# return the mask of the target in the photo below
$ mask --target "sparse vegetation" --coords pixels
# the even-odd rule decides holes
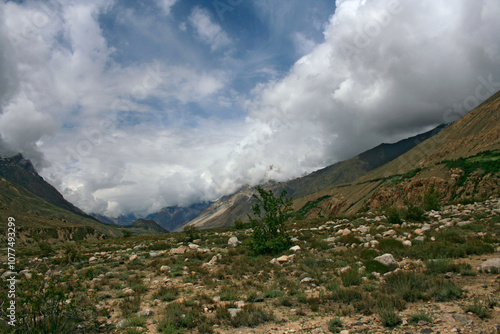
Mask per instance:
[[[291,208],[292,199],[286,197],[286,190],[282,191],[279,197],[275,197],[271,191],[266,191],[261,187],[257,187],[258,195],[253,195],[257,202],[252,208],[255,217],[250,217],[250,222],[253,229],[253,234],[251,242],[249,244],[253,254],[278,253],[290,247],[291,243],[290,237],[286,231],[285,222],[288,218]]]

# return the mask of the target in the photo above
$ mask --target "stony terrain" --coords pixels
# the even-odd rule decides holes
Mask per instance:
[[[371,212],[330,220],[322,219],[290,222],[289,227],[295,246],[288,251],[274,256],[252,256],[245,245],[253,232],[249,228],[194,231],[163,236],[127,238],[24,249],[18,253],[19,267],[24,269],[20,278],[20,290],[35,288],[25,296],[27,302],[40,297],[41,286],[48,290],[48,282],[59,279],[65,295],[59,310],[69,316],[78,317],[66,305],[78,307],[87,318],[81,319],[75,332],[130,333],[437,333],[500,333],[500,198],[492,198],[481,203],[451,205],[413,217],[409,215],[399,221],[389,212]],[[87,303],[72,304],[77,296],[85,296]],[[91,325],[89,317],[100,321]],[[37,277],[43,278],[45,283],[37,281]]]

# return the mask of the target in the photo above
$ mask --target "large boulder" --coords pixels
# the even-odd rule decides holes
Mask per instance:
[[[397,263],[392,254],[386,253],[375,258],[374,260],[386,266],[396,266],[397,264]]]
[[[238,238],[234,236],[232,237],[228,240],[228,245],[232,247],[236,247],[240,244],[242,243],[238,240]]]
[[[500,258],[496,258],[485,261],[481,264],[480,269],[483,272],[492,272],[499,273],[500,271]]]

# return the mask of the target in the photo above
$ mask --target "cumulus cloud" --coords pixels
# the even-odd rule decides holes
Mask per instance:
[[[199,7],[195,7],[192,11],[189,17],[189,21],[195,29],[198,36],[203,42],[210,45],[212,52],[231,43],[231,41],[229,37],[219,24],[213,21],[209,11],[205,9]]]
[[[164,14],[167,15],[169,15],[172,7],[174,6],[177,1],[178,0],[157,0],[157,5],[162,9]]]
[[[270,73],[271,81],[259,84],[245,96],[233,89],[235,75],[230,68],[194,67],[187,63],[150,59],[140,62],[120,63],[115,60],[116,50],[110,46],[98,17],[112,8],[113,2],[74,1],[44,10],[33,2],[1,4],[0,41],[0,150],[22,151],[38,162],[43,176],[54,184],[71,201],[85,210],[115,216],[129,213],[148,214],[168,205],[182,205],[203,200],[212,200],[235,191],[244,184],[254,185],[270,179],[286,180],[353,156],[382,142],[394,141],[458,118],[500,87],[500,43],[498,39],[500,6],[497,0],[412,2],[393,0],[338,0],[335,12],[324,26],[324,42],[308,40],[306,33],[288,32],[287,38],[294,38],[297,51],[304,54],[285,75],[264,63],[260,68]],[[215,23],[206,9],[194,7],[186,21],[214,54],[233,42],[219,24]],[[222,117],[217,113],[219,109],[231,111]],[[163,1],[169,9],[176,1]],[[245,116],[232,110],[246,110]],[[52,165],[44,164],[43,155]]]
[[[324,159],[331,162],[350,157],[382,141],[394,140],[450,120],[444,113],[450,106],[464,102],[464,98],[473,94],[480,80],[492,76],[493,80],[500,81],[500,56],[497,51],[499,43],[496,35],[500,28],[500,23],[492,19],[492,13],[500,13],[498,5],[493,1],[476,2],[458,1],[453,4],[445,1],[433,1],[432,5],[427,3],[411,3],[395,0],[364,1],[346,0],[337,2],[337,9],[325,31],[325,42],[315,47],[313,51],[299,60],[285,79],[269,84],[258,93],[250,108],[250,118],[267,124],[276,131],[268,140],[269,145],[284,136],[283,132],[300,133],[303,138],[313,138],[319,145],[313,149],[326,152]],[[455,119],[462,115],[454,114]]]

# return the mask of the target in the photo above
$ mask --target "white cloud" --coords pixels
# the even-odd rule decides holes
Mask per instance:
[[[172,7],[176,4],[177,0],[156,0],[157,4],[163,11],[165,15],[169,15]]]
[[[205,9],[199,7],[195,7],[192,11],[189,17],[189,21],[195,29],[198,36],[203,42],[210,45],[212,52],[231,43],[230,39],[226,33],[219,24],[213,22],[209,11]]]

